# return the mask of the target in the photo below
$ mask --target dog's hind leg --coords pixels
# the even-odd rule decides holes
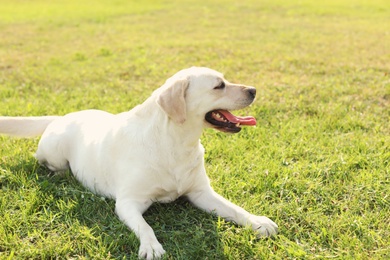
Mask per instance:
[[[53,161],[50,162],[45,159],[39,159],[39,158],[36,153],[35,155],[36,159],[37,159],[39,164],[46,167],[51,171],[56,172],[63,172],[69,169],[69,163],[66,161],[53,163]]]
[[[53,158],[52,156],[49,160],[47,159],[39,153],[39,149],[35,155],[35,157],[40,165],[47,167],[50,171],[57,172],[61,172],[65,171],[69,169],[69,164],[67,160],[63,159],[62,159],[53,160]]]
[[[69,163],[64,154],[66,148],[62,145],[61,139],[57,136],[52,135],[46,136],[44,135],[41,139],[38,145],[38,148],[36,152],[35,157],[41,165],[46,166],[50,170],[54,172],[61,172],[65,171],[69,169]]]

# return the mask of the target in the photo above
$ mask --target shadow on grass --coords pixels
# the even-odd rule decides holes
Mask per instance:
[[[86,189],[68,172],[61,174],[53,174],[29,160],[24,166],[9,166],[10,173],[23,175],[38,197],[27,214],[32,219],[27,222],[33,223],[38,216],[46,222],[50,222],[50,226],[43,229],[41,225],[34,225],[28,228],[42,233],[41,238],[50,239],[52,233],[61,233],[59,239],[65,241],[58,243],[69,244],[63,248],[59,247],[52,252],[45,252],[40,256],[49,257],[83,257],[99,259],[137,259],[139,242],[135,235],[118,219],[114,211],[115,201],[94,194]],[[180,198],[175,202],[167,204],[156,203],[143,215],[154,230],[158,239],[166,251],[165,259],[224,259],[223,248],[217,227],[218,218],[197,209],[184,199]],[[8,186],[11,191],[20,189],[16,181],[12,185],[2,184]]]

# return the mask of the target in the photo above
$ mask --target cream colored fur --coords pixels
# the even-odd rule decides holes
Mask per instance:
[[[260,236],[269,236],[277,233],[277,225],[266,217],[253,215],[217,194],[211,187],[205,171],[203,158],[204,150],[199,140],[203,128],[208,126],[204,119],[206,113],[215,109],[235,110],[243,108],[253,103],[253,96],[248,95],[249,87],[226,81],[221,73],[207,68],[192,67],[179,72],[169,79],[142,104],[127,112],[115,115],[103,111],[91,110],[76,112],[60,117],[48,117],[22,118],[0,117],[0,132],[11,135],[28,136],[42,135],[36,154],[37,161],[54,171],[61,171],[70,168],[75,177],[90,190],[116,200],[116,212],[119,217],[140,239],[139,257],[148,259],[159,258],[166,252],[158,241],[151,227],[147,224],[142,215],[154,201],[170,202],[184,195],[196,206],[208,212],[213,212],[226,219],[243,226],[248,225]],[[223,80],[226,84],[225,90],[214,89]]]

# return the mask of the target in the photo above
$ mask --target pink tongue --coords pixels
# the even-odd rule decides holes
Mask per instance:
[[[256,120],[254,117],[250,116],[243,117],[235,116],[228,111],[226,110],[218,110],[219,114],[220,113],[227,118],[230,122],[235,123],[240,123],[241,125],[245,125],[252,126],[256,125]]]

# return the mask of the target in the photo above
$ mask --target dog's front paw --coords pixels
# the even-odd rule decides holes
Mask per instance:
[[[160,243],[156,242],[158,243],[150,244],[152,243],[144,244],[141,243],[141,245],[139,249],[139,258],[142,259],[150,260],[155,259],[160,259],[165,252],[165,251]]]
[[[275,235],[278,231],[278,225],[268,218],[264,216],[258,216],[252,215],[251,218],[252,229],[256,232],[258,237],[267,237]]]

